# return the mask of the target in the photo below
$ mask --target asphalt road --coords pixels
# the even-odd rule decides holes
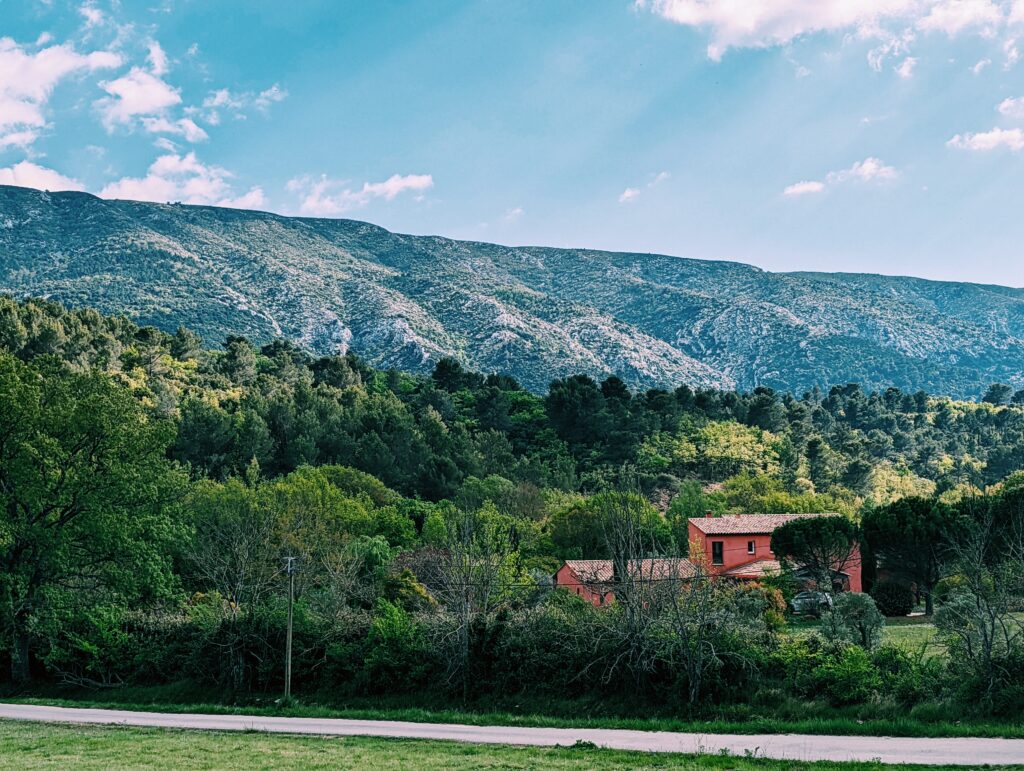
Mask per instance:
[[[571,745],[578,741],[591,742],[602,747],[639,751],[716,754],[725,750],[732,754],[794,760],[873,761],[912,764],[950,764],[970,766],[1024,764],[1024,740],[973,738],[908,738],[800,735],[752,735],[696,734],[610,729],[591,729],[478,726],[390,721],[165,713],[7,704],[0,704],[0,719],[85,724],[107,724],[184,729],[234,731],[247,730],[328,736],[365,736],[456,741],[474,743],[546,746]]]

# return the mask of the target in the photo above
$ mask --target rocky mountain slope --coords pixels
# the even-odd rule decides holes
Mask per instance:
[[[87,304],[169,330],[185,323],[215,343],[234,333],[260,341],[283,335],[320,354],[354,350],[376,366],[424,372],[441,356],[454,356],[476,370],[508,372],[533,389],[544,389],[551,378],[584,371],[598,377],[616,373],[633,386],[692,385],[749,388],[762,384],[791,391],[848,382],[971,396],[997,380],[1024,386],[1024,289],[857,274],[771,273],[747,265],[654,255],[499,245],[402,235],[359,221],[293,218],[252,211],[104,200],[82,193],[52,193],[0,185],[0,292],[51,297],[73,306]]]

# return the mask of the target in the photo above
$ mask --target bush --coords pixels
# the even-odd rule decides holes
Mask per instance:
[[[915,597],[911,589],[901,584],[891,581],[886,581],[878,584],[871,590],[871,595],[881,613],[888,617],[900,617],[907,616],[912,610],[915,604]]]
[[[850,646],[843,649],[836,655],[829,656],[813,671],[819,690],[832,704],[837,706],[865,702],[882,687],[882,678],[866,652],[858,646]]]
[[[429,672],[430,652],[425,636],[413,617],[402,608],[381,598],[377,603],[364,654],[362,676],[365,689],[374,693],[390,693],[414,690],[422,687]]]
[[[872,598],[866,594],[847,592],[839,595],[835,602],[835,611],[841,620],[845,638],[867,650],[875,648],[881,641],[885,620]]]
[[[944,671],[943,662],[937,657],[928,658],[923,647],[914,653],[898,646],[886,645],[877,649],[872,655],[872,659],[881,676],[885,692],[892,696],[898,703],[906,706],[915,705],[934,699],[941,694]]]

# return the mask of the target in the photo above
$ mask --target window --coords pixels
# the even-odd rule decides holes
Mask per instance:
[[[752,555],[756,554],[756,541],[752,540],[747,542],[747,553]]]
[[[724,565],[724,542],[720,541],[712,541],[712,564],[717,565]]]

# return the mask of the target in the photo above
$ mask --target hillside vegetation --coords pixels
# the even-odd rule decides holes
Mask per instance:
[[[355,352],[374,366],[427,374],[441,358],[452,357],[471,370],[510,374],[534,392],[543,392],[552,378],[584,373],[599,380],[614,374],[632,387],[772,388],[795,393],[855,381],[867,389],[898,388],[979,397],[990,383],[1000,381],[1024,388],[1024,290],[856,274],[774,274],[738,263],[691,260],[657,255],[495,245],[396,234],[360,221],[292,218],[230,209],[103,200],[83,193],[51,193],[0,186],[0,289],[21,296],[48,296],[75,307],[90,306],[169,331],[185,324],[216,345],[230,334],[246,336],[258,345],[283,336],[315,355]]]
[[[188,682],[239,699],[280,691],[286,602],[281,560],[297,556],[295,683],[306,697],[409,697],[442,704],[499,698],[614,700],[628,709],[696,713],[715,707],[752,720],[763,704],[791,715],[857,708],[888,714],[1020,715],[1024,669],[1024,474],[1024,406],[1009,403],[1011,388],[990,388],[995,404],[845,386],[796,398],[761,387],[750,393],[681,387],[634,393],[618,378],[561,377],[540,397],[505,375],[479,375],[443,358],[428,376],[372,368],[354,355],[315,357],[283,339],[258,347],[239,336],[212,350],[185,327],[171,334],[87,309],[68,310],[50,301],[0,299],[0,665],[19,689],[36,679],[100,689]],[[874,552],[893,576],[904,570],[936,601],[935,632],[949,656],[940,658],[884,642],[880,612],[866,594],[842,594],[818,634],[784,635],[786,599],[795,589],[787,576],[744,587],[710,579],[697,556],[687,579],[617,580],[614,600],[600,609],[551,586],[551,574],[567,558],[608,558],[632,565],[640,556],[681,556],[687,551],[686,519],[707,512],[836,512],[839,516],[791,523],[812,549],[818,522],[849,548],[863,538],[870,580]],[[904,615],[907,589],[880,582],[879,606]]]

